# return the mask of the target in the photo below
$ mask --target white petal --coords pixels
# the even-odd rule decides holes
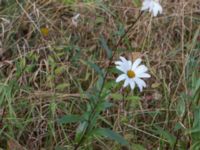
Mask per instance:
[[[125,73],[128,73],[126,72],[132,68],[129,66],[125,66],[124,69],[125,67],[124,71],[125,69]]]
[[[156,17],[158,13],[158,11],[155,7],[153,10],[153,16]]]
[[[157,13],[162,13],[162,8],[160,4],[158,4],[160,3],[155,1],[153,7],[153,15],[156,16],[159,14]]]
[[[140,74],[136,74],[137,77],[142,78],[150,78],[152,76],[147,73],[142,73]]]
[[[121,66],[116,66],[117,69],[123,72],[124,72],[124,68]]]
[[[122,66],[116,66],[116,68],[124,73],[127,73],[128,70],[130,70],[128,66],[124,65],[120,65]]]
[[[121,64],[121,68],[123,68],[123,72],[126,73],[127,73],[128,70],[131,70],[131,61],[128,61],[128,62],[122,65]]]
[[[151,5],[151,1],[149,0],[144,0],[142,4],[142,6],[141,10],[143,11],[149,9],[150,5]]]
[[[128,66],[129,70],[130,70],[132,66],[132,62],[130,61],[127,62]]]
[[[132,79],[130,83],[130,86],[132,90],[135,88],[135,81]]]
[[[120,65],[115,67],[117,68],[117,69],[125,73],[127,72],[127,67],[124,65]]]
[[[116,68],[126,74],[128,70],[132,70],[131,69],[132,64],[131,61],[126,61],[125,59],[125,62],[122,62],[118,61],[114,63],[119,65],[116,66]]]
[[[130,61],[125,58],[121,56],[120,57],[121,60],[125,66],[131,66],[131,61]]]
[[[126,79],[127,75],[125,74],[121,74],[116,80],[116,82],[119,82]]]
[[[159,13],[161,14],[163,10],[161,5],[159,4],[157,4],[157,8]]]
[[[123,87],[127,87],[129,84],[129,78],[126,78],[126,79],[124,83]]]
[[[146,87],[146,83],[142,80],[139,78],[134,78],[134,80],[139,88],[141,93],[143,89],[143,87]]]
[[[134,70],[136,74],[137,75],[145,72],[149,70],[148,69],[145,65],[141,65],[139,66]]]
[[[122,65],[123,62],[121,61],[116,61],[115,64],[118,65]]]
[[[149,9],[149,6],[145,4],[143,4],[141,10],[141,11],[145,11],[145,10]]]
[[[118,65],[116,68],[125,73],[129,70],[130,70],[132,66],[132,62],[130,60],[126,60],[124,57],[120,56],[121,61],[116,61],[115,64]]]
[[[126,58],[121,56],[120,57],[120,58],[123,63],[127,62]]]
[[[136,66],[137,68],[138,66],[142,61],[142,60],[143,59],[139,58],[135,60],[132,66],[132,70],[135,70]]]
[[[142,4],[141,12],[142,11],[143,11],[147,10],[153,14],[153,16],[157,16],[159,14],[157,13],[162,13],[162,7],[159,2],[159,0],[144,0]]]

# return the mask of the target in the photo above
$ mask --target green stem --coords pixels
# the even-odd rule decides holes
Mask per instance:
[[[125,32],[120,38],[116,44],[117,45],[114,45],[112,49],[115,50],[111,57],[109,61],[109,63],[107,67],[108,69],[111,66],[113,59],[116,53],[116,50],[119,46],[123,40],[129,32],[139,20],[141,17],[143,13],[141,12],[137,18],[134,22],[132,22],[131,26],[129,26]],[[102,100],[98,100],[98,101],[95,105],[90,115],[88,120],[88,124],[84,133],[77,145],[74,146],[74,150],[78,150],[78,149],[82,144],[86,138],[85,137],[87,136],[85,136],[90,128],[91,124],[91,119],[93,118],[94,114],[95,113],[98,106],[101,101]],[[105,84],[106,79],[108,75],[108,71],[107,70],[104,76],[103,81],[101,88],[99,92],[98,99],[100,99],[102,91],[103,91],[103,88]]]

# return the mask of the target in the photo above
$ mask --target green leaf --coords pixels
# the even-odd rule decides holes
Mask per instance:
[[[104,35],[101,35],[99,41],[100,39],[100,44],[101,46],[106,52],[109,59],[112,57],[112,50],[108,47],[107,42],[106,42],[104,37],[102,36]]]
[[[104,102],[100,103],[97,107],[98,112],[99,111],[103,111],[112,106],[114,104],[107,102]]]
[[[119,36],[120,37],[124,35],[125,33],[125,29],[124,25],[120,23],[118,27],[118,29],[115,33],[115,35]],[[114,42],[114,41],[113,40],[113,42]]]
[[[63,116],[57,121],[61,124],[65,124],[79,122],[83,120],[83,118],[81,116],[77,115],[67,115]]]
[[[123,99],[123,95],[119,93],[114,93],[110,94],[110,97],[114,100],[122,100]]]
[[[179,121],[178,123],[176,123],[174,127],[174,131],[177,131],[183,128],[183,127],[180,123]]]
[[[195,142],[191,147],[190,150],[199,150],[200,148],[200,141]]]
[[[97,65],[89,61],[86,61],[86,62],[89,66],[95,70],[95,72],[96,72],[103,77],[103,73],[100,67]]]
[[[200,79],[198,79],[195,84],[195,87],[193,96],[194,102],[198,103],[197,102],[199,101],[200,97]]]
[[[167,131],[158,126],[155,126],[156,130],[157,131],[153,131],[158,134],[159,134],[159,135],[167,140],[171,146],[173,146],[176,140],[175,136],[171,134]]]
[[[122,145],[129,145],[129,143],[119,134],[109,129],[105,128],[99,128],[94,130],[92,135],[100,136],[108,138],[117,142]]]
[[[62,84],[58,84],[56,87],[57,90],[63,90],[71,85],[68,83],[60,83]]]
[[[88,125],[89,124],[85,121],[83,122],[81,122],[77,128],[76,130],[75,141],[78,143],[84,134],[86,129]]]
[[[130,106],[133,108],[135,108],[139,106],[140,104],[140,100],[141,98],[137,96],[129,96],[125,97],[125,100],[130,102]]]
[[[65,67],[63,66],[56,68],[55,71],[55,75],[60,75],[65,71]]]
[[[199,78],[196,82],[195,91],[194,89],[194,94],[198,93],[198,92],[200,88],[200,80]]]
[[[102,17],[97,17],[95,21],[95,25],[96,23],[97,25],[103,23],[104,23],[105,19]]]
[[[126,100],[131,101],[139,101],[141,98],[138,96],[128,96],[124,99]]]
[[[192,128],[190,128],[187,132],[187,134],[191,134],[192,135],[192,139],[194,140],[198,140],[199,142],[200,138],[199,136],[200,132],[200,106],[199,106],[195,108],[193,114],[194,112],[194,119],[193,123]]]
[[[97,90],[100,90],[102,87],[104,83],[104,79],[103,76],[100,75],[96,83],[96,86]]]
[[[180,100],[178,102],[177,109],[177,113],[180,117],[184,115],[186,107],[185,106],[185,95],[183,95],[185,94],[181,95]]]
[[[131,146],[133,150],[146,150],[142,145],[138,144],[132,144]]]

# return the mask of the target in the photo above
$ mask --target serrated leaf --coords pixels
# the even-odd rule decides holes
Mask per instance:
[[[99,128],[97,129],[96,129],[93,131],[93,135],[105,137],[115,141],[122,145],[129,145],[129,143],[119,134],[109,129],[105,128]]]

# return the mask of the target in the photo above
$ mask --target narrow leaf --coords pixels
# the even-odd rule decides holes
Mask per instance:
[[[198,141],[194,142],[195,143],[191,146],[190,150],[199,150],[200,148],[200,141]]]
[[[123,95],[120,93],[114,93],[110,94],[110,97],[114,100],[122,100],[123,99]]]
[[[129,145],[129,143],[119,134],[109,129],[105,128],[97,128],[99,129],[95,129],[95,132],[94,130],[93,135],[105,137],[115,141],[122,145]]]
[[[61,124],[73,123],[77,122],[82,121],[82,117],[78,115],[66,115],[64,116],[63,116],[57,121]]]
[[[103,111],[112,106],[114,104],[107,102],[104,102],[100,103],[97,107],[98,112],[99,111]]]
[[[100,44],[101,46],[106,52],[109,59],[112,57],[112,52],[110,48],[109,48],[105,39],[101,34],[99,41],[100,39]]]
[[[81,122],[77,128],[76,130],[75,141],[78,142],[79,142],[84,134],[86,129],[88,125],[89,124],[85,121],[83,122]]]
[[[174,144],[176,139],[174,135],[173,135],[167,131],[158,126],[154,126],[156,127],[156,131],[154,131],[162,137],[166,139],[170,144],[172,147]]]
[[[186,110],[185,105],[186,105],[185,102],[185,95],[183,95],[185,94],[181,95],[180,100],[178,102],[177,109],[177,113],[179,116],[183,116],[185,112],[185,108]]]
[[[95,73],[96,71],[99,75],[103,76],[103,73],[100,67],[97,65],[89,61],[86,61],[89,66],[95,70]]]

